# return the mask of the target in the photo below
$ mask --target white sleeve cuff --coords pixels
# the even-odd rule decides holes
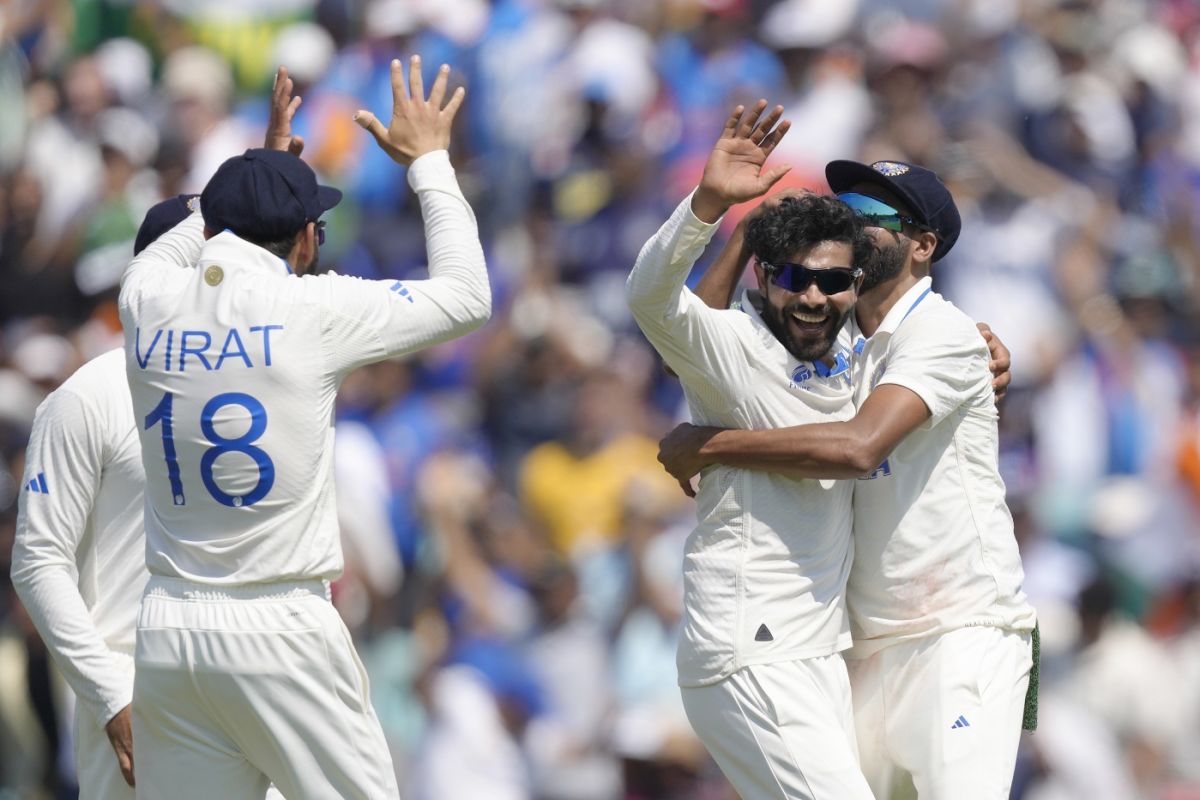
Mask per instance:
[[[414,191],[420,191],[425,189],[446,190],[458,193],[458,188],[454,170],[451,164],[448,151],[443,149],[430,152],[422,155],[413,161],[408,169],[407,176],[408,183]]]

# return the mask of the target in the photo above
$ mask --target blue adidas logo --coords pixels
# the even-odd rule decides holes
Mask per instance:
[[[406,287],[399,281],[397,281],[389,287],[389,290],[406,299],[411,303],[415,302],[414,298]]]
[[[970,724],[964,716],[960,715],[951,726],[951,729],[970,727]]]
[[[49,493],[44,473],[39,472],[34,479],[30,480],[24,490],[36,493],[47,494]]]

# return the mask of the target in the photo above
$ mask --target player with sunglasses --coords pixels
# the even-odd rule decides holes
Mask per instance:
[[[862,767],[876,797],[886,798],[907,772],[921,798],[1006,798],[1011,784],[1031,671],[1035,615],[1022,590],[1023,572],[997,462],[998,431],[988,349],[971,320],[931,289],[931,265],[951,251],[960,231],[960,218],[951,194],[932,171],[907,163],[834,161],[825,170],[836,196],[863,220],[876,247],[863,267],[860,297],[843,341],[851,346],[856,416],[848,421],[771,430],[727,430],[681,426],[664,439],[659,458],[684,485],[700,470],[719,464],[819,479],[854,478],[854,561],[847,592],[855,644],[848,654]],[[709,298],[731,290],[736,272],[725,257],[718,272],[706,275]]]
[[[684,618],[677,659],[682,698],[692,726],[743,800],[810,798],[868,798],[872,796],[858,765],[847,671],[841,652],[851,644],[844,591],[851,564],[851,482],[798,480],[768,472],[718,466],[703,476],[698,497],[698,524],[687,543],[684,561]],[[757,290],[744,293],[739,309],[711,309],[685,287],[685,280],[730,206],[760,197],[788,170],[762,166],[788,127],[778,106],[766,114],[765,100],[750,109],[736,107],[709,157],[700,184],[642,250],[627,282],[627,297],[637,324],[682,382],[694,420],[702,424],[769,429],[852,418],[849,351],[832,349],[855,301],[863,272],[856,266],[872,252],[861,222],[845,204],[815,195],[790,198],[757,220],[747,235],[755,242]]]

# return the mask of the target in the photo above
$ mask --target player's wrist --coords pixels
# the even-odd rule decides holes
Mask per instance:
[[[692,213],[701,221],[707,224],[713,224],[719,221],[728,210],[731,204],[718,193],[701,184],[693,194],[691,204]]]

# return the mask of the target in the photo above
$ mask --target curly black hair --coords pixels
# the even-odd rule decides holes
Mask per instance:
[[[800,196],[784,198],[779,204],[748,224],[745,236],[750,251],[761,261],[776,264],[788,262],[796,252],[807,249],[823,241],[847,242],[852,248],[852,263],[846,266],[861,266],[871,254],[872,247],[861,220],[853,210],[836,198],[814,194],[805,194]]]

